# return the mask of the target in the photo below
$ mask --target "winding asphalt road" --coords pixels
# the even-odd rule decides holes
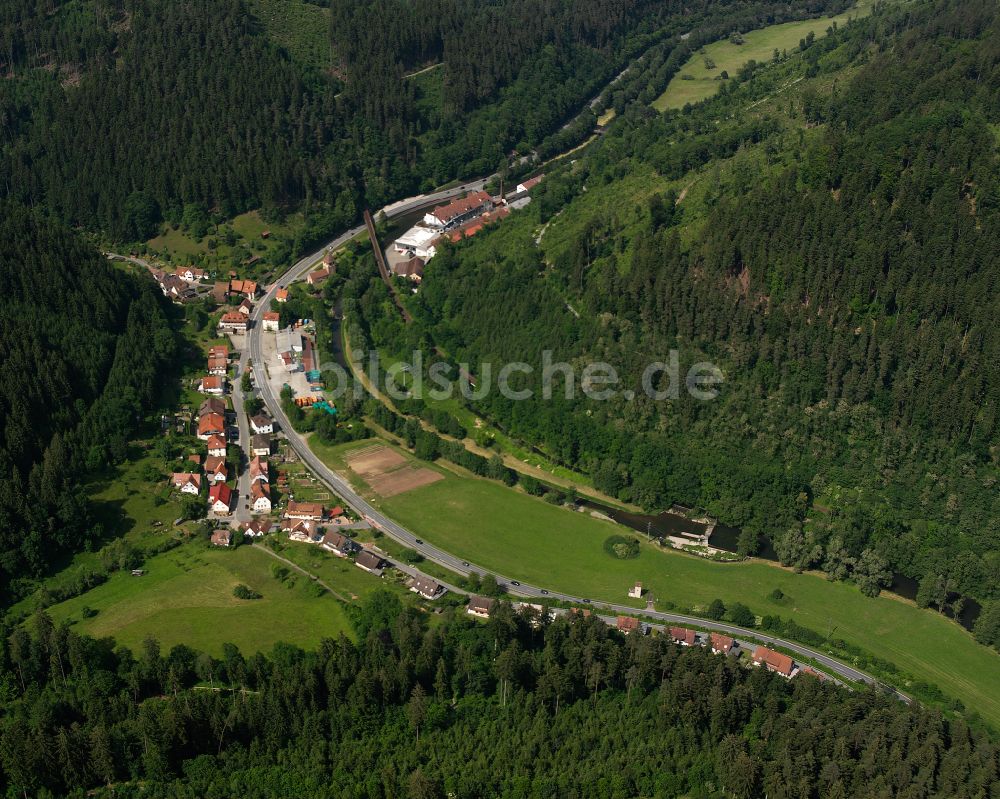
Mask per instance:
[[[303,462],[339,496],[374,527],[399,543],[420,553],[424,558],[461,575],[493,573],[486,569],[424,542],[407,529],[375,508],[356,492],[348,482],[319,459],[308,446],[304,438],[293,430],[266,378],[258,378],[256,382],[264,403]],[[879,685],[874,677],[823,653],[797,643],[724,623],[691,616],[639,609],[630,606],[602,602],[517,582],[496,574],[497,582],[504,586],[508,593],[528,598],[543,598],[590,605],[595,608],[623,614],[638,615],[667,624],[682,624],[719,632],[744,640],[751,639],[771,647],[778,647],[815,663],[849,682]],[[359,225],[342,234],[315,253],[300,260],[274,283],[256,305],[249,333],[249,355],[255,367],[264,363],[261,341],[261,317],[268,309],[278,289],[287,287],[305,274],[330,249],[336,249],[364,232],[364,225]],[[466,192],[481,189],[486,181],[480,180],[456,188],[408,199],[382,209],[386,216],[391,218]],[[898,699],[909,702],[910,698],[895,690]],[[417,573],[412,567],[407,572]]]

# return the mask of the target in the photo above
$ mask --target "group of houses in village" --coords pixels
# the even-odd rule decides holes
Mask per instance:
[[[505,219],[512,209],[521,208],[530,201],[529,191],[545,177],[540,175],[518,184],[513,193],[494,197],[483,191],[477,191],[437,207],[425,214],[421,220],[395,240],[393,249],[397,256],[391,265],[392,273],[419,283],[422,279],[426,263],[433,258],[443,242],[450,241],[454,243],[475,235],[486,226]]]
[[[252,302],[258,297],[259,287],[255,281],[236,278],[236,273],[230,273],[230,280],[212,281],[208,272],[194,266],[182,266],[170,271],[150,266],[149,271],[152,277],[166,297],[176,302],[186,302],[194,300],[201,296],[211,296],[219,305],[227,303],[230,299]]]
[[[672,626],[665,630],[675,644],[685,647],[700,646],[708,646],[713,654],[736,655],[740,654],[740,643],[733,638],[718,632],[701,633],[689,628]],[[763,667],[772,672],[789,679],[801,673],[824,679],[822,674],[808,666],[799,666],[790,656],[761,645],[755,645],[750,654],[750,662],[755,667]],[[637,633],[644,634],[649,632],[650,626],[631,616],[619,615],[616,620],[616,629],[625,634]]]

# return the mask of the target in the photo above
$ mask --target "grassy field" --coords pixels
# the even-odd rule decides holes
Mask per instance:
[[[273,40],[286,49],[295,61],[320,71],[329,70],[331,65],[331,48],[329,39],[330,11],[326,8],[299,0],[250,0],[251,11],[263,24],[268,34]]]
[[[681,108],[688,103],[697,103],[714,95],[723,81],[718,78],[724,70],[732,77],[749,61],[766,62],[771,60],[775,49],[782,51],[791,51],[812,31],[817,38],[826,35],[826,31],[834,22],[839,26],[846,24],[849,19],[863,17],[870,13],[873,3],[869,0],[862,0],[849,11],[835,16],[778,24],[743,34],[744,44],[734,45],[727,39],[711,43],[689,59],[670,82],[666,90],[651,105],[658,111]],[[705,63],[708,58],[716,65],[710,70]]]
[[[610,534],[628,532],[616,525],[547,503],[493,482],[464,476],[442,469],[447,479],[388,499],[374,498],[374,504],[427,541],[506,576],[588,597],[630,604],[625,592],[638,579],[660,603],[671,602],[679,608],[703,607],[718,597],[728,604],[742,601],[759,615],[771,613],[852,643],[959,699],[995,725],[1000,724],[1000,698],[995,689],[1000,672],[1000,656],[975,643],[967,632],[943,617],[891,597],[865,598],[853,585],[830,582],[817,575],[795,573],[761,562],[718,564],[643,542],[640,558],[624,561],[606,555],[601,545]],[[343,448],[318,452],[338,468],[342,464]],[[786,596],[779,606],[767,597],[778,587]]]
[[[311,582],[301,575],[280,582],[271,572],[275,560],[247,545],[233,550],[209,549],[199,540],[147,560],[142,578],[119,572],[103,585],[49,609],[54,619],[74,622],[77,630],[96,637],[113,636],[119,643],[136,649],[148,635],[157,638],[164,649],[180,643],[218,655],[224,642],[235,643],[245,653],[269,650],[278,640],[313,648],[323,638],[352,633],[343,606],[328,594],[317,595]],[[264,595],[259,600],[238,600],[231,592],[240,582]],[[84,618],[83,607],[99,611],[91,618]]]
[[[255,210],[235,217],[218,225],[210,224],[204,237],[197,239],[182,226],[175,229],[169,224],[163,224],[160,234],[146,242],[149,252],[159,256],[169,264],[196,264],[223,279],[232,268],[248,277],[259,277],[271,268],[267,258],[279,248],[287,248],[304,222],[300,214],[290,215],[283,223],[266,223]],[[252,268],[247,269],[244,265],[254,255],[260,258]],[[271,231],[268,239],[260,238],[263,231]]]

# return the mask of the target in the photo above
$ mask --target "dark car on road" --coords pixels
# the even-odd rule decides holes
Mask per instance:
[[[520,583],[517,581],[512,580],[511,583],[514,586],[520,586]]]

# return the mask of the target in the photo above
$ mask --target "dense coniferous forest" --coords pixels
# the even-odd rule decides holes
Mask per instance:
[[[161,371],[168,365],[176,343],[154,285],[117,272],[86,243],[62,226],[24,208],[5,202],[0,207],[0,344],[4,354],[0,370],[0,578],[4,594],[21,579],[42,575],[54,562],[100,539],[102,532],[90,515],[80,482],[87,473],[124,458],[130,436],[160,396]]]
[[[743,547],[752,553],[764,533],[772,538],[784,563],[800,568],[824,568],[834,579],[853,575],[875,593],[892,568],[922,581],[922,600],[941,606],[953,592],[994,600],[1000,563],[1000,494],[997,490],[1000,423],[1000,338],[997,334],[1000,218],[996,124],[1000,121],[1000,26],[991,3],[939,3],[886,12],[804,47],[803,66],[811,76],[854,59],[861,70],[827,97],[805,95],[799,109],[818,137],[773,139],[790,152],[794,165],[762,180],[736,175],[738,189],[715,200],[702,224],[687,227],[676,195],[652,197],[639,229],[619,227],[614,215],[583,220],[577,240],[549,264],[526,225],[510,225],[436,257],[412,308],[419,322],[414,331],[389,330],[381,317],[369,329],[376,343],[412,346],[428,335],[457,361],[540,363],[543,349],[580,367],[594,357],[616,365],[625,386],[641,393],[640,376],[645,365],[680,349],[683,369],[704,358],[721,365],[727,379],[719,400],[669,402],[563,400],[559,382],[553,400],[540,401],[540,368],[524,380],[537,399],[511,402],[495,391],[473,405],[503,428],[591,475],[597,488],[654,510],[676,501],[701,507],[744,530]],[[764,118],[719,124],[711,109],[658,115],[632,105],[601,141],[575,166],[554,173],[538,188],[531,213],[538,228],[559,213],[572,214],[575,195],[602,190],[646,168],[671,179],[769,138],[777,124]],[[852,498],[818,510],[827,492],[842,492]],[[380,307],[375,295],[360,307],[374,320]]]
[[[356,218],[364,204],[372,207],[456,177],[489,174],[515,146],[527,153],[577,112],[637,51],[663,39],[677,45],[683,28],[736,15],[745,26],[841,9],[847,0],[813,0],[792,10],[778,3],[652,3],[645,0],[559,4],[522,0],[499,3],[332,3],[332,38],[339,78],[304,67],[273,42],[243,0],[219,0],[208,7],[185,0],[98,0],[25,3],[9,0],[0,9],[0,103],[0,191],[27,204],[45,204],[64,219],[127,241],[150,238],[161,220],[180,221],[185,206],[197,205],[226,217],[261,206],[268,217],[304,208],[319,231],[333,232]],[[406,69],[444,58],[440,97],[429,97],[403,74]]]
[[[459,614],[429,628],[419,610],[404,610],[394,595],[379,591],[354,613],[358,644],[342,637],[308,653],[286,645],[249,657],[227,644],[220,659],[179,645],[163,653],[152,638],[136,653],[55,625],[43,612],[8,636],[0,665],[8,706],[0,724],[0,760],[4,787],[11,795],[189,797],[233,796],[402,797],[425,799],[493,796],[660,797],[759,796],[988,797],[998,792],[1000,753],[995,744],[961,723],[871,692],[852,693],[807,676],[788,681],[699,648],[682,649],[663,637],[622,636],[597,619],[559,620],[535,628],[504,603],[485,626]]]

